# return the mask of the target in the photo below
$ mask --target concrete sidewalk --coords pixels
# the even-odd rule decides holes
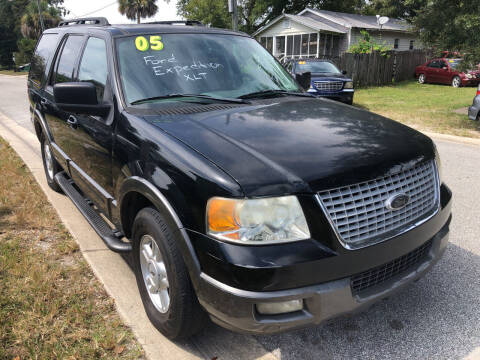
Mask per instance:
[[[215,358],[232,360],[253,359],[272,360],[277,359],[273,354],[265,350],[254,337],[233,333],[218,327],[212,324],[202,333],[187,342],[172,342],[161,335],[151,324],[144,311],[137,287],[135,277],[128,264],[122,256],[108,250],[102,241],[73,204],[68,197],[54,192],[47,186],[41,158],[39,143],[35,135],[4,115],[0,112],[0,134],[12,147],[23,160],[30,170],[51,203],[56,210],[60,218],[77,242],[84,257],[97,277],[104,285],[107,292],[115,301],[117,309],[125,323],[131,328],[143,348],[148,359],[210,359]]]

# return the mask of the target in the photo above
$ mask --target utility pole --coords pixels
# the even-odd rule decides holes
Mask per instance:
[[[232,16],[232,28],[234,31],[238,31],[238,17],[237,4],[237,0],[228,0],[228,9],[230,14],[231,12]]]

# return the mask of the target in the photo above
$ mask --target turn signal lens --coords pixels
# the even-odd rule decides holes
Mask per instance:
[[[218,239],[246,244],[262,245],[267,244],[296,241],[310,238],[310,234],[304,214],[296,196],[282,196],[284,197],[253,199],[230,199],[215,197],[209,200],[207,206],[207,218],[208,234]]]

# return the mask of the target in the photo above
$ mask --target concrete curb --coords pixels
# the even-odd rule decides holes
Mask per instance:
[[[430,132],[422,131],[422,133],[434,139],[455,142],[464,144],[480,146],[480,139],[474,138],[457,136],[453,135],[443,134]]]
[[[51,190],[46,182],[40,152],[40,148],[36,135],[22,127],[12,120],[0,113],[0,135],[4,138],[23,160],[30,170],[56,211],[64,224],[79,245],[82,254],[98,279],[102,282],[108,294],[114,299],[118,311],[122,319],[133,331],[136,337],[143,348],[148,359],[210,359],[215,358],[233,360],[251,359],[272,360],[277,359],[274,355],[266,350],[254,337],[233,333],[213,325],[204,332],[187,342],[173,342],[162,336],[151,324],[144,310],[137,288],[135,277],[125,260],[119,255],[108,250],[102,241],[68,198]]]

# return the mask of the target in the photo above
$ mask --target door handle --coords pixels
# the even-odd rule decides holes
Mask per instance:
[[[76,128],[77,126],[77,118],[72,115],[70,115],[67,120],[67,122],[72,128]]]

